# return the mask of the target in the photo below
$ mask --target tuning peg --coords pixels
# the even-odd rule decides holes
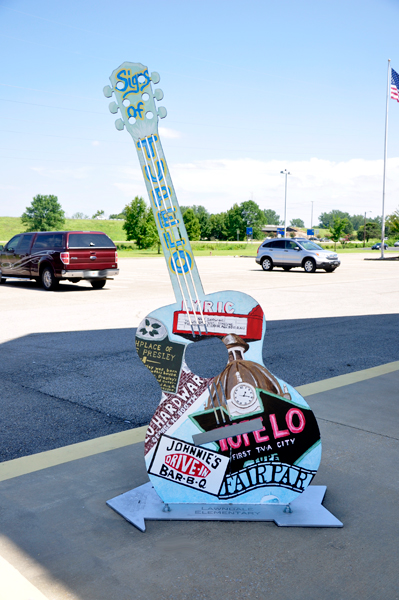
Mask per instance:
[[[116,114],[119,109],[119,108],[116,102],[111,102],[109,105],[109,109],[112,114]]]
[[[110,86],[108,85],[106,85],[103,89],[104,96],[108,98],[110,98],[111,97],[113,92]]]
[[[160,79],[160,77],[159,73],[155,72],[152,72],[151,75],[151,79],[154,84],[155,84],[159,83]]]
[[[159,107],[157,112],[158,112],[159,117],[162,119],[166,117],[167,115],[167,111],[165,107]]]
[[[123,119],[117,119],[115,122],[115,126],[117,130],[122,131],[124,128],[124,124],[122,120]]]
[[[154,97],[159,101],[163,99],[164,95],[162,90],[158,88],[154,92]]]

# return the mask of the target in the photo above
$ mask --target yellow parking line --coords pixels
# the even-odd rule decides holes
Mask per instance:
[[[0,482],[16,477],[61,464],[87,457],[144,441],[146,426],[106,436],[32,455],[0,463]],[[353,384],[399,370],[399,360],[387,364],[343,375],[297,387],[298,392],[305,397]]]
[[[300,386],[296,388],[299,393],[305,397],[356,383],[386,374],[399,370],[399,361],[393,362],[363,370],[338,376],[320,381]]]
[[[29,456],[23,457],[0,463],[0,481],[2,481],[61,464],[98,454],[140,442],[144,440],[147,427],[146,426],[97,438]]]

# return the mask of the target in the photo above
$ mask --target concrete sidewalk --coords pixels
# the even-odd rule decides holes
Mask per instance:
[[[143,458],[144,427],[0,464],[0,600],[139,600],[143,599],[166,600],[260,599],[297,600],[399,599],[398,504],[399,424],[399,361],[304,386],[297,389],[307,398],[319,422],[323,446],[322,463],[313,483],[328,486],[324,506],[345,524],[342,529],[311,529],[279,528],[271,523],[198,522],[147,522],[147,531],[143,534],[106,506],[105,501],[148,481]]]

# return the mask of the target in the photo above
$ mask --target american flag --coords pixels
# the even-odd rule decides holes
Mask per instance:
[[[397,72],[395,70],[391,69],[391,99],[396,99],[399,103],[399,76]]]

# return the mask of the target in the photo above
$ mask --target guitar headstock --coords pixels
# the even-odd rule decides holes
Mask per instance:
[[[168,111],[163,107],[156,107],[155,100],[160,101],[163,97],[162,89],[156,89],[153,93],[151,82],[157,84],[160,79],[159,74],[153,71],[150,76],[146,67],[140,63],[124,62],[121,66],[114,70],[110,77],[112,87],[108,85],[103,88],[104,95],[110,99],[114,93],[115,99],[109,106],[110,112],[114,114],[120,112],[121,117],[115,121],[115,126],[119,130],[127,129],[135,141],[158,133],[158,118],[165,118]]]

